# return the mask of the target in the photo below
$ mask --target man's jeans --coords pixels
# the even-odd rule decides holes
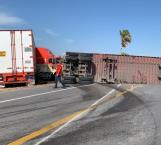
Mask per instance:
[[[55,76],[55,88],[57,88],[57,85],[59,81],[61,83],[64,88],[65,86],[66,85],[62,82],[61,77],[62,76]]]

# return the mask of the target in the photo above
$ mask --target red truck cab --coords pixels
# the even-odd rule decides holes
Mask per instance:
[[[56,57],[49,49],[45,48],[36,48],[36,74],[37,81],[41,80],[46,81],[53,80],[54,75],[51,71],[51,67],[52,69],[56,68],[56,64],[58,59],[60,58],[58,57]]]

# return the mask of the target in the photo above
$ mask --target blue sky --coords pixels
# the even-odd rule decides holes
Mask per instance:
[[[96,53],[110,53],[119,54],[121,46],[119,31],[121,29],[127,29],[131,32],[133,39],[131,44],[124,51],[132,55],[161,56],[161,0],[0,0],[0,29],[33,29],[35,41],[37,46],[44,47],[48,48],[58,55],[62,55],[64,52],[69,51],[89,52]]]

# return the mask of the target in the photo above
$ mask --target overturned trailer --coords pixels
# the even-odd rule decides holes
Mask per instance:
[[[94,76],[95,82],[123,83],[142,84],[161,84],[161,58],[157,57],[137,56],[125,55],[127,56],[122,55],[104,54],[94,54],[93,57],[93,61],[95,68],[95,74]]]
[[[159,57],[136,56],[129,55],[125,55],[103,54],[97,54],[79,53],[67,52],[64,61],[65,59],[64,66],[64,77],[67,82],[71,81],[80,82],[85,81],[90,82],[94,81],[94,82],[115,83],[121,83],[142,84],[161,84],[161,58]]]

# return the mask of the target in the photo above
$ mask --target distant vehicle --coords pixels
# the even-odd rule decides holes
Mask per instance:
[[[60,59],[53,55],[51,51],[46,48],[36,48],[33,35],[32,30],[0,30],[0,40],[1,38],[0,45],[0,85],[14,84],[19,83],[34,84],[39,81],[43,80],[47,80],[51,79],[51,69],[50,67],[54,68],[55,67],[56,59]]]

